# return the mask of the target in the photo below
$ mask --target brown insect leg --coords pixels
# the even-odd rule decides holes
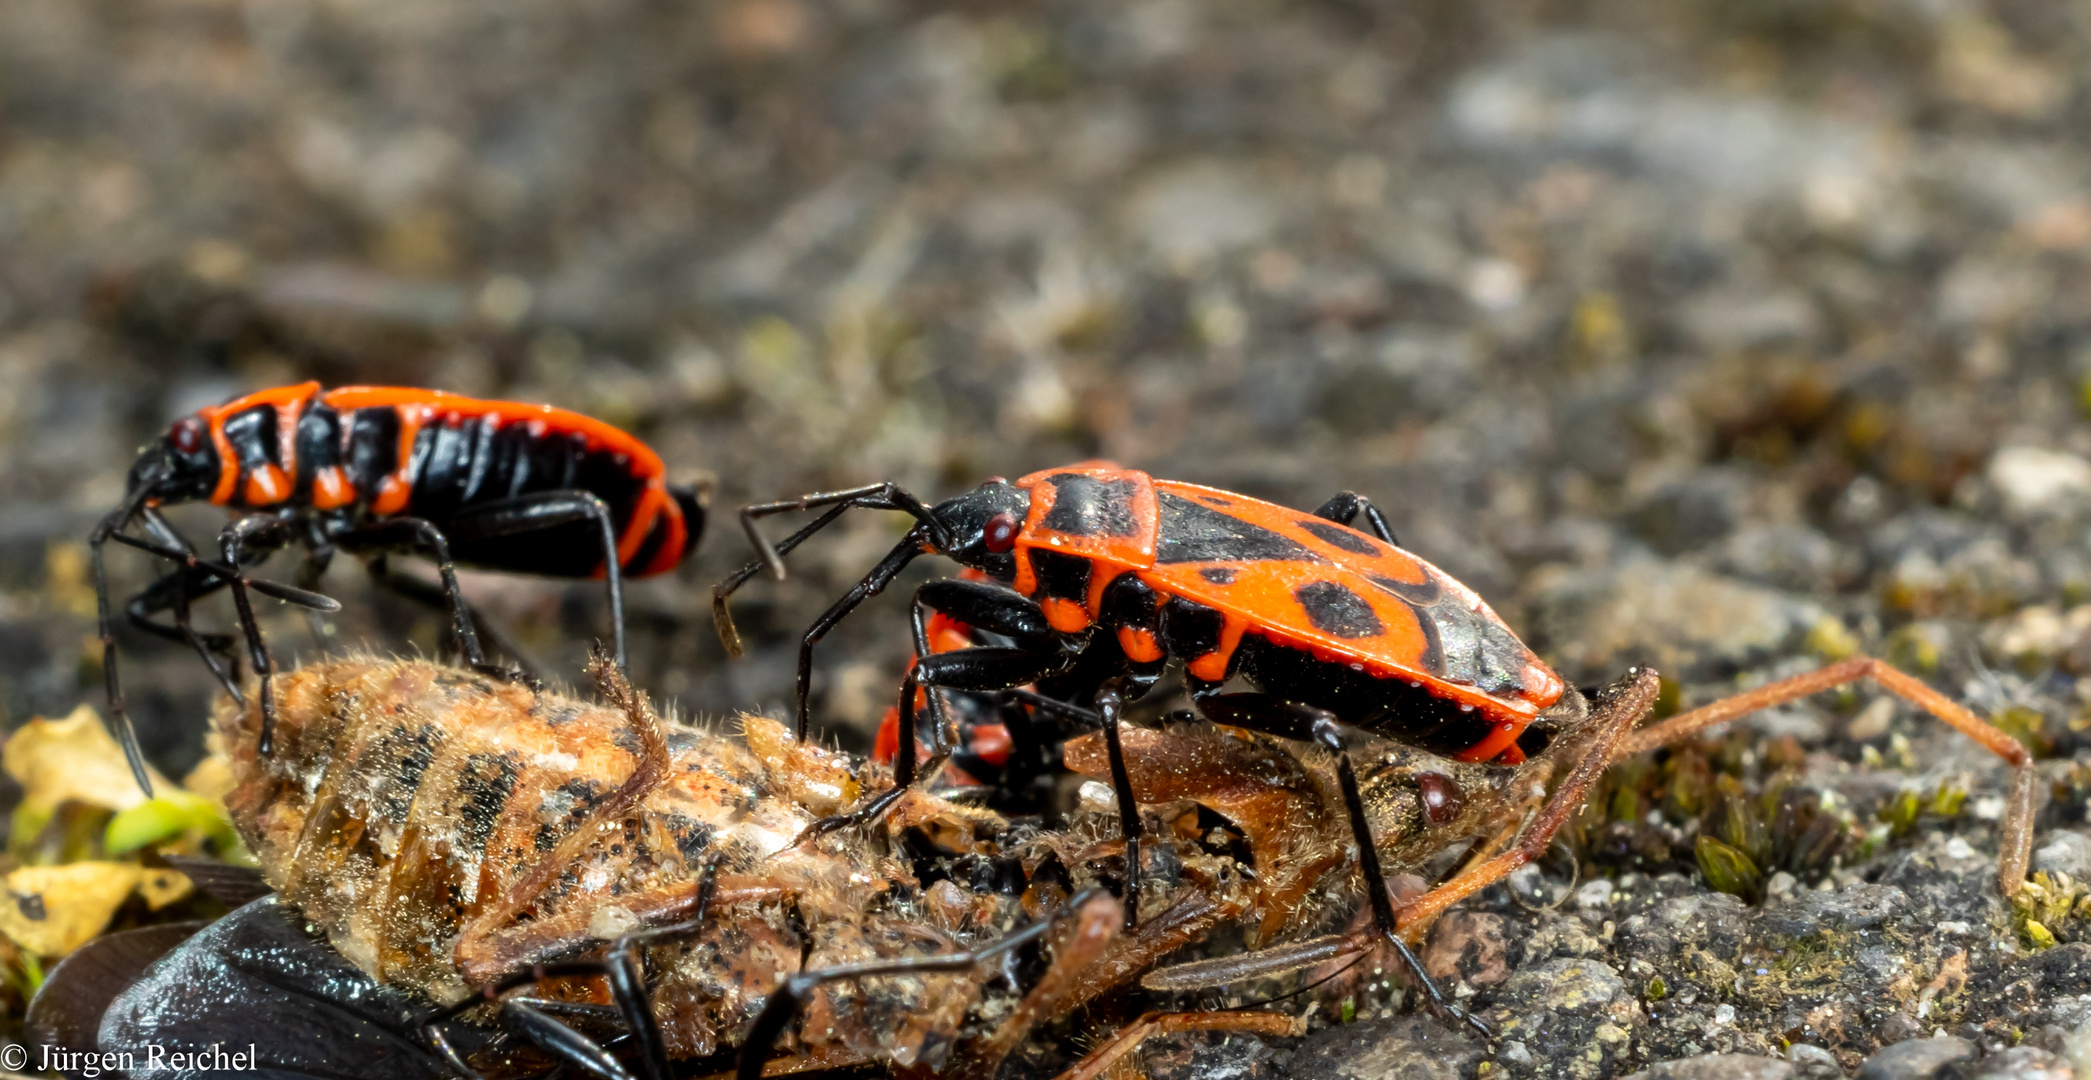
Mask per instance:
[[[824,984],[894,975],[963,971],[1035,939],[1052,930],[1056,919],[1048,919],[1011,932],[992,944],[973,950],[948,954],[920,955],[807,970],[788,976],[770,996],[745,1034],[736,1071],[737,1080],[760,1080],[771,1049],[800,1013],[811,994]],[[1122,916],[1117,901],[1094,889],[1072,898],[1063,913],[1074,913],[1085,927],[1095,925],[1100,915],[1105,921]]]
[[[459,973],[468,984],[478,985],[549,957],[566,955],[604,941],[590,929],[595,910],[587,906],[578,906],[547,917],[512,926],[491,928],[473,944],[470,954],[458,956]],[[642,927],[656,927],[688,918],[699,905],[702,884],[694,880],[618,897],[618,906],[629,912]],[[782,902],[791,895],[788,889],[757,877],[720,875],[709,906],[715,910],[754,904]]]
[[[1279,976],[1331,961],[1345,959],[1358,955],[1371,947],[1372,941],[1364,935],[1343,933],[1221,957],[1184,963],[1151,971],[1141,979],[1142,987],[1150,990],[1172,992],[1214,988],[1249,979]]]
[[[1113,1038],[1093,1051],[1060,1076],[1057,1080],[1094,1080],[1152,1035],[1197,1031],[1237,1031],[1272,1036],[1296,1036],[1304,1033],[1304,1020],[1277,1013],[1260,1011],[1207,1011],[1180,1013],[1147,1013],[1123,1029]]]
[[[838,1043],[805,1048],[799,1056],[773,1058],[764,1063],[760,1076],[766,1078],[795,1075],[803,1073],[827,1073],[865,1064],[868,1059]],[[734,1071],[721,1071],[704,1076],[698,1080],[730,1080],[739,1074]]]
[[[1591,788],[1625,743],[1634,725],[1652,709],[1659,690],[1659,679],[1654,669],[1642,668],[1632,670],[1602,695],[1589,722],[1596,732],[1568,777],[1557,789],[1512,849],[1467,869],[1401,908],[1396,923],[1404,938],[1415,942],[1442,911],[1545,854],[1559,828],[1581,807]]]
[[[1169,907],[1148,917],[1133,933],[1119,936],[1096,962],[1084,969],[1059,1006],[1063,1012],[1077,1008],[1093,998],[1126,983],[1170,953],[1202,938],[1215,927],[1238,918],[1248,907],[1243,899],[1214,897],[1200,888],[1188,889]]]
[[[1927,684],[1875,657],[1856,657],[1817,670],[1762,686],[1674,716],[1635,734],[1626,748],[1632,754],[1669,745],[1704,729],[1754,712],[1865,678],[1950,725],[2013,766],[2015,771],[2000,836],[1999,889],[2006,898],[2016,894],[2025,878],[2031,850],[2033,814],[2034,777],[2032,757],[2017,740]]]
[[[1098,960],[1117,936],[1123,918],[1121,906],[1106,896],[1079,910],[1073,924],[1057,934],[1051,945],[1052,965],[993,1034],[976,1048],[972,1065],[980,1076],[994,1076],[1003,1060],[1042,1018],[1059,1012],[1071,993],[1077,989],[1080,975]]]
[[[632,773],[618,789],[591,810],[578,826],[513,882],[504,895],[481,909],[463,926],[453,956],[469,980],[477,973],[502,969],[494,955],[492,935],[537,901],[540,895],[600,839],[605,826],[623,820],[668,774],[671,761],[666,739],[658,718],[644,694],[631,687],[614,663],[599,655],[589,666],[600,691],[630,719],[640,738],[641,750]]]

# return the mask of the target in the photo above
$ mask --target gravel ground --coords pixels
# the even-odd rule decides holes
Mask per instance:
[[[1631,662],[1657,663],[1690,703],[1857,648],[1893,658],[2018,730],[2041,751],[2044,866],[2091,880],[2085,810],[2078,730],[2091,724],[2091,326],[2078,309],[2091,284],[2091,7],[2006,0],[1276,4],[1239,0],[980,5],[742,0],[728,3],[15,0],[0,32],[0,722],[99,700],[84,535],[117,498],[133,449],[178,413],[283,381],[400,382],[562,404],[633,428],[685,476],[716,476],[715,506],[891,477],[928,496],[1092,455],[1305,507],[1348,487],[1379,501],[1405,544],[1473,586],[1572,680],[1597,684]],[[1467,1046],[1426,1019],[1366,1019],[1247,1057],[1244,1074],[1713,1078],[2091,1075],[2091,953],[2069,888],[2053,878],[2044,942],[1988,886],[2004,772],[1937,726],[1862,690],[1779,711],[1696,759],[1705,777],[1762,785],[1780,767],[1855,839],[1900,792],[1966,791],[1890,837],[1796,854],[1802,824],[1770,824],[1774,877],[1711,893],[1690,855],[1709,812],[1673,759],[1617,780],[1578,850],[1614,875],[1539,913],[1499,889],[1438,934],[1465,993],[1507,1031],[1498,1047]],[[804,550],[788,583],[751,585],[739,609],[751,656],[729,664],[708,627],[706,590],[746,552],[720,527],[692,567],[634,588],[637,677],[694,713],[786,705],[793,633],[890,544],[901,525],[868,514]],[[822,646],[820,713],[844,744],[863,746],[905,652],[900,603],[866,609]],[[474,575],[466,589],[549,670],[573,679],[603,613],[592,588]],[[198,756],[208,678],[172,646],[126,637],[126,670],[152,756],[176,774]],[[347,559],[326,582],[350,607],[327,644],[280,612],[271,625],[283,660],[346,644],[439,647],[433,618],[374,596]],[[1531,896],[1568,892],[1565,866],[1524,879]],[[1215,1076],[1207,1048],[1149,1059]],[[116,553],[118,587],[138,587],[150,568]],[[214,514],[178,517],[206,537]]]

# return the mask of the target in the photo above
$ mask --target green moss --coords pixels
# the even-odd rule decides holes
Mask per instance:
[[[2064,874],[2041,871],[2034,874],[2011,899],[2016,924],[2021,938],[2034,950],[2050,948],[2064,940],[2074,940],[2081,934],[2085,912],[2091,912],[2091,889]]]
[[[2014,705],[1992,715],[1991,722],[2025,746],[2028,751],[2037,757],[2051,756],[2055,749],[2055,738],[2045,731],[2047,719],[2040,711],[2026,706]]]
[[[1764,942],[1764,951],[1754,964],[1746,964],[1740,997],[1756,1006],[1774,1008],[1793,997],[1818,997],[1827,989],[1834,988],[1851,961],[1859,940],[1853,934],[1834,930],[1822,930],[1799,937],[1776,936]]]
[[[1942,780],[1939,787],[1932,797],[1928,810],[1943,818],[1950,818],[1958,815],[1968,795],[1968,789],[1957,782]]]
[[[1695,851],[1701,871],[1710,887],[1718,891],[1738,896],[1753,902],[1760,895],[1764,882],[1764,875],[1757,865],[1744,851],[1711,836],[1702,835],[1696,840]]]
[[[1914,790],[1903,789],[1877,811],[1877,818],[1888,826],[1892,836],[1899,837],[1907,834],[1915,825],[1923,810],[1923,801]]]

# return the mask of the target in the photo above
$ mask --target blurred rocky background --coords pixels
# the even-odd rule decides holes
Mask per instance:
[[[1091,455],[1307,507],[1346,487],[1377,499],[1405,544],[1473,586],[1570,678],[1593,685],[1635,660],[1659,663],[1690,701],[1860,649],[1892,656],[2017,730],[2049,759],[2043,828],[2082,822],[2073,761],[2091,685],[2091,319],[2091,5],[2046,0],[1589,0],[1022,3],[268,0],[13,0],[0,17],[0,724],[100,701],[84,536],[116,500],[135,448],[182,412],[284,381],[401,383],[560,404],[636,430],[683,476],[715,476],[714,507],[893,477],[927,497]],[[1782,997],[1653,1005],[1645,965],[1696,946],[1649,934],[1615,947],[1607,898],[1504,924],[1575,922],[1596,945],[1515,944],[1508,983],[1467,986],[1589,1045],[1423,1056],[1464,1074],[1610,1075],[1688,1053],[1833,1048],[1718,1077],[1842,1072],[1881,1046],[1961,1025],[1970,1050],[1924,1069],[2068,1068],[2065,1044],[2091,986],[2091,945],[2040,943],[1998,902],[1960,912],[1910,880],[1880,885],[1884,856],[1981,881],[2002,774],[1953,738],[1866,690],[1781,711],[1754,728],[1833,784],[1972,793],[1968,810],[1856,870],[1800,861],[1799,885],[1895,890],[1855,916],[1928,934],[1915,967],[1821,990],[1820,1002],[1861,1001],[1833,1024]],[[729,664],[709,628],[708,585],[747,558],[745,541],[718,520],[694,566],[633,587],[636,674],[693,714],[786,705],[795,632],[891,545],[903,523],[863,514],[800,552],[790,582],[751,584],[737,607],[752,655]],[[863,746],[906,655],[901,601],[871,605],[821,648],[818,715],[845,745]],[[604,617],[594,587],[471,575],[466,590],[551,672],[574,679]],[[153,757],[176,775],[197,757],[211,683],[190,654],[127,633],[127,675]],[[279,611],[271,637],[284,663],[330,648],[440,649],[435,618],[373,595],[350,559],[325,584],[349,605],[327,642]],[[1715,901],[1685,862],[1654,856],[1646,904]],[[1940,997],[1952,956],[2025,993]],[[143,555],[112,552],[119,591],[149,579]],[[201,540],[220,517],[191,507],[176,518]],[[1972,927],[1968,949],[1937,939],[1940,921]],[[2091,839],[2066,868],[2091,877]]]

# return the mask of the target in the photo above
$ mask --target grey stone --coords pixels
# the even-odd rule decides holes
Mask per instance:
[[[1633,562],[1600,571],[1566,572],[1540,578],[1533,606],[1534,643],[1568,671],[1603,677],[1631,661],[1649,661],[1667,674],[1689,678],[1718,669],[1735,670],[1797,645],[1827,613],[1819,605],[1689,566],[1651,562]]]
[[[1501,987],[1489,1016],[1502,1038],[1522,1040],[1535,1063],[1529,1068],[1510,1067],[1513,1076],[1572,1077],[1593,1080],[1615,1074],[1619,1058],[1628,1051],[1639,1014],[1637,1003],[1616,969],[1600,961],[1566,956],[1517,970]]]
[[[1793,1080],[1798,1074],[1794,1064],[1775,1058],[1729,1053],[1719,1053],[1657,1064],[1631,1075],[1625,1080]]]
[[[2063,873],[2078,881],[2091,881],[2091,838],[2080,832],[2058,829],[2051,833],[2046,843],[2034,851],[2033,862],[2034,869],[2052,874]]]
[[[1878,882],[1902,890],[1927,920],[1964,922],[1975,928],[2000,923],[2005,917],[2005,905],[1996,889],[1994,863],[1988,857],[1953,859],[1925,851],[1908,850],[1891,854]]]
[[[1422,1014],[1331,1027],[1307,1037],[1294,1053],[1289,1075],[1300,1080],[1379,1080],[1386,1077],[1407,1080],[1455,1080],[1484,1054],[1480,1043]]]
[[[1703,469],[1655,491],[1629,514],[1628,523],[1637,535],[1663,554],[1674,555],[1704,547],[1732,533],[1748,512],[1749,487],[1745,478],[1730,469]]]
[[[1786,1057],[1795,1067],[1796,1075],[1804,1080],[1843,1080],[1845,1072],[1835,1055],[1825,1048],[1807,1043],[1796,1043],[1787,1048]]]
[[[2074,1080],[2075,1070],[2070,1063],[2054,1053],[2038,1047],[2022,1045],[2002,1050],[1983,1059],[1972,1067],[1962,1066],[1961,1071],[1968,1080]]]
[[[1946,1066],[1973,1058],[1976,1051],[1975,1044],[1964,1038],[1944,1036],[1932,1038],[1906,1040],[1884,1048],[1866,1060],[1856,1074],[1856,1080],[1928,1080],[1939,1075]]]
[[[1855,553],[1815,529],[1799,524],[1745,524],[1712,548],[1713,568],[1739,579],[1795,592],[1826,593],[1856,574],[1859,561]]]
[[[1765,911],[1759,920],[1760,928],[1767,933],[1801,937],[1823,929],[1862,930],[1875,929],[1890,920],[1911,913],[1911,902],[1901,889],[1886,885],[1862,883],[1844,889],[1805,892],[1790,902]]]

